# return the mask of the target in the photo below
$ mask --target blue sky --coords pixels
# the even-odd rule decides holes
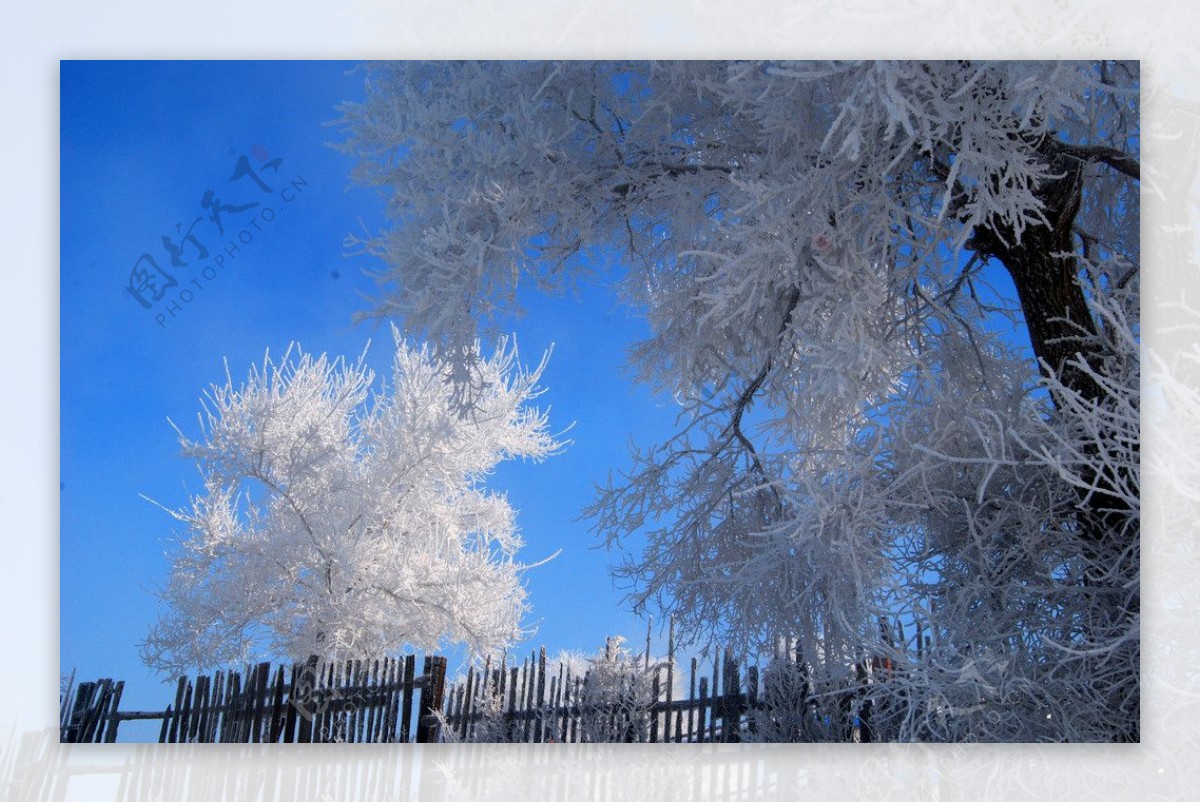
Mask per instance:
[[[392,338],[384,327],[351,323],[354,313],[367,309],[376,285],[365,272],[381,267],[371,257],[346,255],[345,237],[381,226],[383,202],[374,192],[349,184],[352,160],[328,145],[339,140],[335,104],[361,96],[363,79],[348,62],[63,62],[61,66],[61,671],[85,679],[112,677],[128,681],[123,708],[162,708],[169,690],[141,665],[137,649],[160,610],[152,589],[166,579],[176,522],[143,496],[175,509],[199,486],[196,467],[181,457],[169,419],[194,436],[201,392],[224,377],[224,359],[236,381],[269,350],[278,355],[294,340],[309,352],[356,356],[371,339],[370,363],[379,369],[389,365]],[[543,379],[554,431],[570,429],[571,448],[546,463],[503,466],[489,485],[508,493],[527,543],[523,558],[533,563],[561,550],[559,557],[527,574],[535,637],[526,645],[593,652],[608,635],[623,634],[639,645],[646,625],[623,608],[606,568],[615,557],[601,550],[578,513],[593,497],[593,483],[626,465],[631,436],[643,445],[662,438],[675,419],[672,408],[626,380],[624,347],[647,332],[603,287],[584,287],[577,296],[527,299],[528,315],[512,325],[525,363],[534,363],[552,342],[555,350]],[[135,268],[157,278],[152,286],[130,281]],[[173,266],[163,235],[179,250],[180,266]],[[218,206],[223,234],[210,214]]]

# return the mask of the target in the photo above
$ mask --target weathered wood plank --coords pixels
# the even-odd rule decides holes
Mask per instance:
[[[415,656],[410,655],[405,658],[402,696],[403,700],[401,730],[399,741],[408,743],[414,739],[412,718],[416,683],[415,672]]]
[[[168,733],[168,743],[175,743],[179,741],[180,723],[182,717],[185,723],[187,722],[183,708],[184,696],[187,689],[188,682],[186,676],[181,676],[177,684],[177,688],[175,700],[173,707],[175,714],[172,718],[170,729]]]

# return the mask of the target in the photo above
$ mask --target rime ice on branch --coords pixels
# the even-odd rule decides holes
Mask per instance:
[[[615,258],[623,268],[610,274],[622,299],[647,317],[653,333],[632,352],[639,379],[667,392],[681,405],[679,432],[634,454],[633,465],[603,488],[591,512],[601,538],[625,554],[617,573],[630,582],[632,604],[671,612],[685,635],[753,646],[796,635],[811,651],[815,683],[835,683],[864,652],[890,653],[897,671],[878,690],[877,718],[894,717],[898,739],[1100,740],[1136,738],[1138,725],[1138,460],[1139,74],[1133,62],[913,62],[737,63],[692,61],[666,64],[566,62],[383,64],[370,66],[367,101],[343,108],[358,180],[387,192],[392,226],[363,245],[384,261],[378,316],[397,316],[466,372],[477,330],[514,311],[522,284],[557,293]],[[908,621],[908,643],[879,634],[879,617]],[[983,665],[997,669],[986,687],[962,681]]]
[[[184,456],[196,459],[206,487],[187,510],[171,511],[188,529],[161,597],[169,607],[142,646],[145,662],[164,672],[244,660],[250,656],[364,658],[392,654],[405,645],[428,649],[458,641],[479,652],[496,651],[523,637],[522,618],[528,609],[517,552],[522,545],[508,501],[484,488],[485,478],[502,459],[548,457],[561,447],[548,432],[546,415],[530,406],[544,363],[531,372],[518,367],[516,349],[501,342],[492,357],[483,356],[476,343],[470,377],[477,389],[474,409],[464,414],[452,401],[454,390],[447,366],[424,348],[410,347],[397,335],[391,382],[373,394],[374,376],[364,363],[310,356],[294,346],[277,364],[268,355],[240,386],[230,378],[207,393],[197,441],[180,434]]]

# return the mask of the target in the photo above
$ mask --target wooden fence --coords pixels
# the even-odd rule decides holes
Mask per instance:
[[[258,743],[295,742],[437,742],[445,681],[446,658],[425,656],[422,673],[417,676],[415,656],[379,661],[319,662],[316,658],[292,666],[288,673],[281,664],[273,672],[269,662],[249,667],[243,672],[224,672],[179,679],[173,704],[162,711],[120,711],[119,706],[124,684],[107,679],[82,683],[64,694],[60,716],[60,742],[115,742],[122,721],[160,719],[159,743],[194,742]]]
[[[751,740],[870,742],[881,737],[868,693],[869,685],[892,674],[892,660],[877,657],[855,664],[838,686],[815,695],[799,645],[789,639],[771,659],[787,669],[770,680],[756,664],[736,660],[729,650],[720,651],[710,662],[692,657],[686,669],[676,663],[673,623],[665,660],[650,660],[650,632],[639,667],[624,663],[626,685],[614,684],[612,676],[597,684],[594,673],[606,671],[601,659],[583,672],[561,663],[548,667],[544,649],[510,666],[507,657],[468,671],[466,678],[447,687],[442,736],[443,741],[712,743]],[[891,624],[881,620],[885,642],[892,643]],[[615,658],[613,644],[606,651],[610,660]]]
[[[843,688],[824,693],[819,706],[811,692],[801,656],[790,647],[774,657],[795,669],[790,680],[768,683],[757,665],[735,661],[728,649],[709,663],[691,657],[684,688],[671,637],[667,659],[652,665],[648,647],[642,664],[596,661],[584,672],[561,664],[549,668],[544,649],[511,666],[507,656],[469,669],[464,680],[446,685],[446,658],[426,656],[418,676],[415,656],[377,661],[320,662],[315,658],[289,668],[262,663],[245,670],[179,679],[173,704],[162,711],[120,711],[123,683],[105,679],[81,684],[63,694],[60,727],[61,742],[114,742],[121,721],[160,719],[159,743],[392,742],[731,742],[759,738],[762,726],[775,728],[768,738],[781,741],[871,741],[877,738],[866,693],[872,674],[891,671],[877,660],[855,666]]]
[[[518,665],[469,669],[466,679],[447,688],[443,740],[453,741],[559,742],[568,743],[595,741],[640,742],[735,742],[755,726],[750,712],[760,706],[759,668],[747,666],[743,684],[740,667],[728,652],[713,661],[710,676],[700,676],[701,664],[696,658],[691,658],[687,696],[675,698],[675,667],[673,659],[648,669],[648,684],[644,675],[631,676],[626,694],[592,695],[589,673],[579,674],[562,664],[548,670],[544,648]]]

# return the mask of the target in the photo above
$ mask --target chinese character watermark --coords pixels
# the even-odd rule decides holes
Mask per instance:
[[[198,213],[185,228],[183,222],[176,222],[173,232],[160,235],[162,252],[145,251],[134,260],[124,291],[163,328],[182,314],[239,256],[243,256],[258,236],[266,232],[285,206],[294,202],[307,186],[308,181],[298,174],[291,178],[280,176],[283,157],[272,157],[263,145],[255,145],[251,150],[257,169],[246,154],[239,154],[228,179],[216,188],[207,188],[200,197]]]

